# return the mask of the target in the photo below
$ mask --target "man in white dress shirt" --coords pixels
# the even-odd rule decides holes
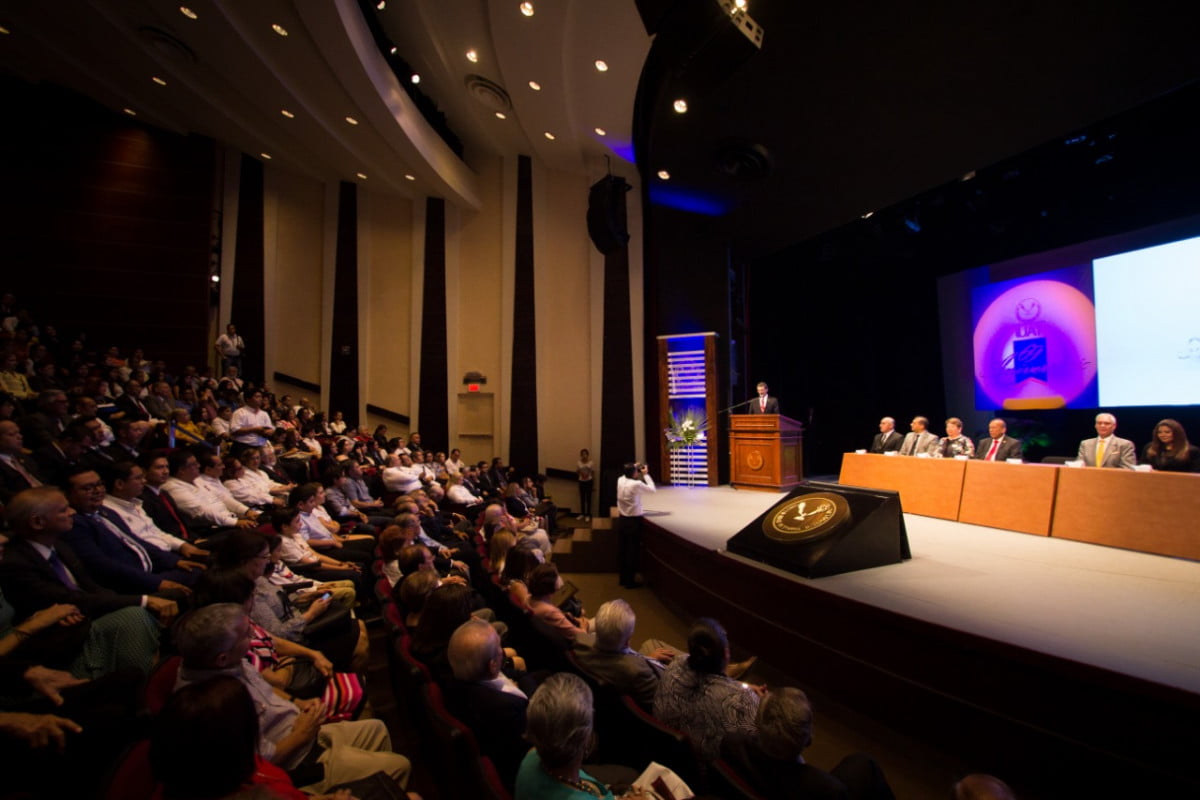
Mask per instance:
[[[205,569],[202,561],[210,555],[208,551],[191,544],[157,527],[142,506],[141,496],[145,486],[145,475],[142,468],[130,462],[119,462],[113,466],[107,493],[102,504],[119,516],[139,539],[164,551],[178,553],[183,559],[176,566],[188,570]]]
[[[262,447],[269,444],[269,438],[274,431],[274,427],[268,413],[261,408],[263,394],[259,391],[254,391],[246,400],[246,405],[234,411],[230,423],[231,434],[235,442],[242,446]]]

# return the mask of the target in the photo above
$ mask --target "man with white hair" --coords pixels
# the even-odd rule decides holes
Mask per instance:
[[[321,699],[289,701],[278,695],[245,658],[250,636],[250,623],[242,605],[225,603],[206,606],[183,617],[176,627],[175,637],[182,663],[175,688],[204,681],[216,675],[232,675],[246,686],[258,712],[260,732],[259,756],[287,770],[294,783],[310,793],[327,793],[333,786],[368,777],[381,770],[403,787],[412,769],[408,758],[392,752],[390,736],[383,722],[377,719],[321,724],[326,710]]]
[[[642,707],[648,710],[652,708],[662,671],[679,651],[658,640],[646,640],[637,652],[629,647],[636,623],[636,614],[626,601],[617,598],[601,605],[594,619],[595,643],[591,644],[582,641],[575,646],[575,655],[581,667],[592,677],[612,684],[623,694],[628,694]]]
[[[895,430],[895,420],[891,416],[882,418],[879,424],[879,432],[873,439],[869,452],[880,454],[892,451],[899,451],[905,438]]]
[[[1114,435],[1117,425],[1116,417],[1109,413],[1100,413],[1095,418],[1095,428],[1098,437],[1083,440],[1080,444],[1077,457],[1086,467],[1099,467],[1129,469],[1134,469],[1136,462],[1135,448],[1132,442]]]

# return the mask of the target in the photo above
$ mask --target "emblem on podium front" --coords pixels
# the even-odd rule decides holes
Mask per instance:
[[[790,499],[775,507],[764,519],[762,525],[764,534],[773,540],[790,543],[810,542],[831,533],[850,517],[849,505],[841,495],[833,493],[817,492]]]
[[[751,450],[746,457],[746,464],[752,469],[756,471],[761,470],[765,463],[765,460],[762,454],[759,450]]]

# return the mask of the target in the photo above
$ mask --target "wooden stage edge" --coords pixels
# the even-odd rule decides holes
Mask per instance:
[[[1094,781],[1094,791],[1185,791],[1194,797],[1200,782],[1190,760],[1200,745],[1200,643],[1200,565],[1193,562],[907,515],[913,561],[810,581],[722,551],[724,542],[782,496],[734,491],[728,487],[685,489],[671,487],[648,497],[642,569],[655,595],[683,617],[711,616],[722,621],[734,642],[794,679],[795,686],[814,688],[901,732],[910,733],[962,758],[978,770],[1017,778],[1047,790],[1047,796],[1074,795]]]

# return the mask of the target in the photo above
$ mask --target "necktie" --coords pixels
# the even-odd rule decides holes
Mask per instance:
[[[166,492],[160,490],[158,496],[171,517],[176,523],[178,528],[178,532],[181,538],[189,541],[190,537],[187,527],[182,521],[172,500]]]
[[[760,400],[760,407],[763,412],[765,412],[766,398],[764,395]]]
[[[69,571],[59,557],[56,551],[51,550],[48,560],[48,562],[60,581],[71,590],[78,591],[80,588],[71,575]]]
[[[1095,467],[1101,467],[1104,459],[1105,445],[1105,439],[1099,439],[1097,440]]]
[[[5,455],[4,459],[29,485],[30,488],[37,488],[44,485],[24,467],[18,458]]]
[[[107,507],[102,506],[97,512],[98,516],[108,523],[109,527],[126,547],[135,554],[145,571],[149,572],[153,571],[153,564],[148,554],[117,514]]]
[[[987,453],[985,460],[990,461],[994,461],[995,457],[1000,441],[999,439],[993,439],[992,444]]]

